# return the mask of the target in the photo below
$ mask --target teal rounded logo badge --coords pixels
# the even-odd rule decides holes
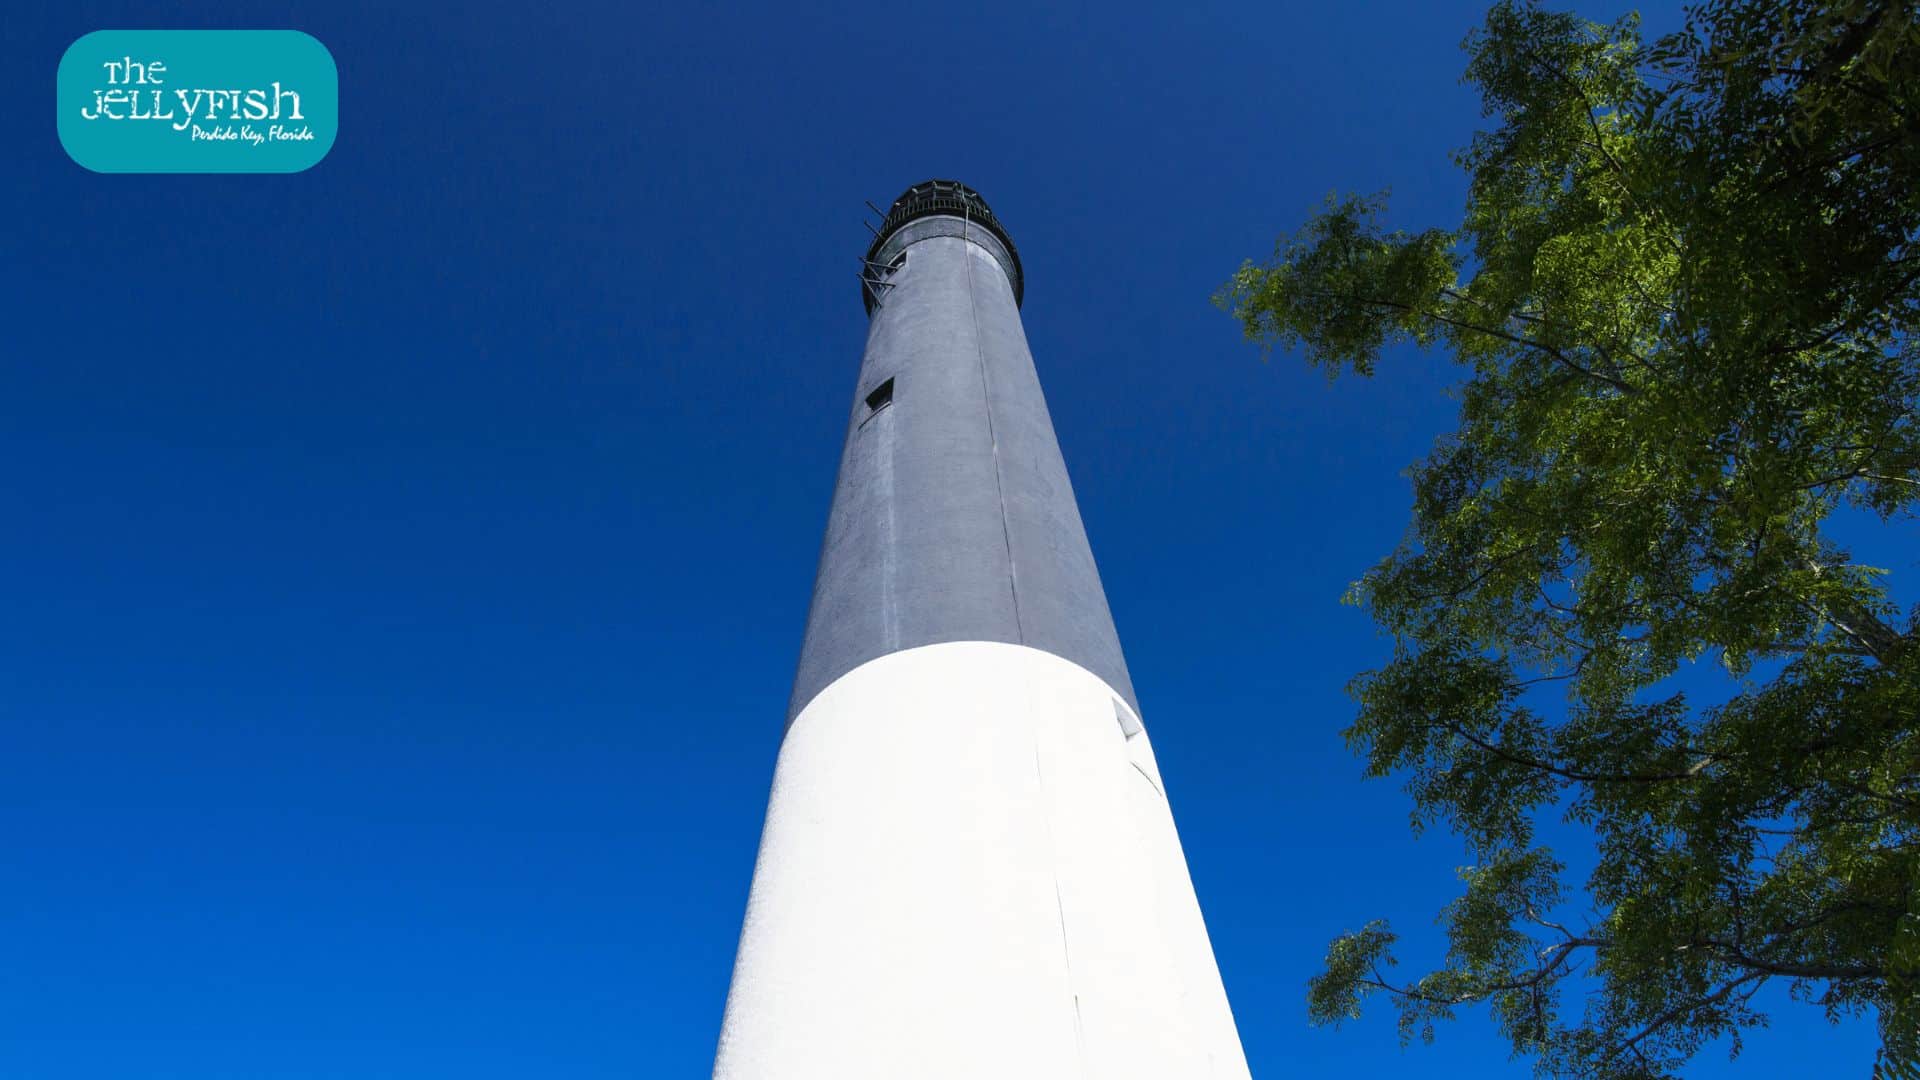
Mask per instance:
[[[78,38],[63,55],[57,73],[57,132],[62,145],[72,160],[93,171],[107,173],[288,173],[303,171],[321,160],[333,146],[338,130],[338,73],[331,52],[313,36],[294,30],[101,30]]]

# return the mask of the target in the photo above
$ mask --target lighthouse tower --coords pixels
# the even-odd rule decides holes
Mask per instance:
[[[911,187],[893,204],[864,260],[863,296],[871,320],[720,1038],[716,1080],[1196,1080],[1249,1074],[1148,738],[1022,328],[1023,271],[1011,237],[975,190],[937,179]]]

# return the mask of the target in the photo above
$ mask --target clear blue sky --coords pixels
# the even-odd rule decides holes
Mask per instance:
[[[1459,845],[1443,833],[1414,839],[1396,785],[1365,782],[1336,734],[1352,715],[1342,684],[1385,646],[1340,592],[1399,536],[1410,500],[1402,472],[1451,421],[1444,362],[1403,355],[1378,380],[1334,385],[1284,355],[1265,366],[1208,297],[1244,257],[1261,256],[1329,191],[1393,188],[1395,222],[1448,223],[1465,187],[1446,157],[1479,121],[1458,48],[1479,3],[967,5],[353,3],[123,4],[15,1],[0,35],[0,298],[0,524],[0,1078],[698,1077],[710,1063],[865,324],[854,275],[864,209],[931,175],[978,186],[1012,229],[1028,268],[1026,323],[1256,1076],[1525,1077],[1479,1018],[1403,1052],[1384,1013],[1338,1032],[1308,1028],[1302,990],[1331,936],[1382,915],[1408,933],[1410,961],[1436,955],[1430,917],[1453,892]],[[50,116],[54,68],[67,43],[94,28],[298,27],[325,41],[339,63],[344,122],[329,158],[294,176],[100,176],[65,159]],[[1873,1033],[1788,1009],[1750,1040],[1745,1075],[1864,1075]],[[1728,1074],[1711,1052],[1696,1075]]]

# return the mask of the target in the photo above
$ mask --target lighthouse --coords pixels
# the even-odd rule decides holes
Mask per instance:
[[[1212,1080],[1249,1074],[1151,745],[1022,327],[1023,270],[1013,239],[977,191],[936,179],[911,187],[892,204],[862,262],[861,290],[870,323],[720,1036],[715,1080]]]

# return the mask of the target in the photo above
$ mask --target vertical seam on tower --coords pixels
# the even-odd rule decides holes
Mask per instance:
[[[1003,527],[1003,541],[1007,557],[1010,594],[1018,643],[1025,644],[1024,627],[1021,616],[1017,582],[1017,568],[1011,545],[1010,530],[1005,499],[988,373],[978,317],[970,245],[970,209],[963,206],[963,255],[969,298],[969,310],[982,386],[998,505]]]
[[[879,459],[877,471],[883,485],[882,502],[886,508],[886,538],[881,582],[883,631],[886,645],[890,652],[899,650],[900,644],[898,605],[896,597],[897,557],[897,528],[895,499],[893,410],[887,407],[888,416],[878,418],[879,426],[875,456]]]
[[[1025,657],[1021,657],[1020,702],[1029,730],[1033,736],[1033,786],[1041,804],[1041,830],[1046,838],[1046,870],[1054,880],[1054,912],[1060,921],[1060,965],[1068,977],[1068,997],[1073,1003],[1073,1050],[1079,1062],[1079,1076],[1084,1080],[1087,1075],[1087,1025],[1081,1017],[1079,1001],[1079,984],[1073,980],[1073,945],[1068,933],[1068,900],[1060,887],[1060,846],[1054,843],[1054,804],[1046,792],[1046,768],[1041,763],[1041,725],[1033,707],[1033,671],[1025,666]]]
[[[1073,1008],[1074,1035],[1080,1076],[1084,1079],[1087,1072],[1087,1052],[1080,996],[1072,968],[1070,940],[1058,865],[1058,849],[1054,839],[1051,799],[1047,791],[1042,757],[1041,732],[1032,707],[1033,692],[1031,671],[1023,671],[1021,676],[1022,700],[1033,738],[1036,787],[1039,798],[1040,816],[1045,837],[1049,871],[1053,882],[1066,986]]]

